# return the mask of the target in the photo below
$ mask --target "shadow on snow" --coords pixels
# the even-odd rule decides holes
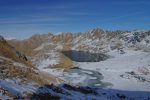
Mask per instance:
[[[45,85],[41,87],[32,95],[31,100],[63,100],[150,100],[150,92],[136,91],[126,91],[110,89],[95,88],[89,87],[76,87],[66,84],[62,84],[58,86],[52,84],[50,85]]]

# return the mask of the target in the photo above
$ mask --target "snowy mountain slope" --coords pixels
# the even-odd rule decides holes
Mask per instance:
[[[93,99],[89,96],[91,96],[97,100],[101,99],[104,100],[117,100],[126,98],[128,100],[132,99],[137,100],[142,98],[146,100],[149,98],[150,88],[150,52],[149,54],[150,46],[150,31],[104,31],[98,28],[82,33],[75,34],[69,33],[61,33],[57,35],[50,34],[38,35],[33,36],[32,38],[21,41],[9,41],[11,45],[16,46],[17,50],[19,50],[28,55],[28,57],[41,73],[48,75],[52,75],[56,77],[57,83],[64,83],[73,85],[71,88],[75,90],[69,90],[63,87],[63,85],[53,86],[44,86],[40,88],[37,91],[34,96],[36,98],[45,97],[45,95],[49,97],[53,97],[56,99],[72,99],[76,100],[80,98],[81,100],[88,99]],[[88,86],[91,88],[96,87],[95,89],[98,88],[98,93],[100,95],[86,94],[81,92],[75,85],[84,86]],[[109,58],[102,60],[97,60],[100,55],[101,54],[105,55]],[[64,80],[62,81],[58,81],[57,78]],[[27,48],[23,48],[26,46]],[[101,87],[102,89],[97,87]],[[70,93],[70,95],[66,94]]]
[[[0,56],[4,56],[5,57],[10,58],[15,61],[26,64],[27,65],[31,67],[33,67],[30,63],[25,55],[17,51],[15,48],[8,44],[6,40],[1,36],[0,37]]]
[[[26,57],[26,56],[22,54],[16,50],[11,46],[10,46],[4,38],[0,36],[0,99],[4,100],[6,99],[10,99],[29,98],[35,90],[43,84],[53,83],[57,83],[56,78],[53,76],[49,74],[49,77],[48,75],[44,73],[44,74],[35,68]]]

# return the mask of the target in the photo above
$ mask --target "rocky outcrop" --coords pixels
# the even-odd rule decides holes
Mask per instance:
[[[28,64],[28,60],[26,56],[15,49],[15,48],[8,44],[6,40],[1,36],[0,37],[0,55],[7,58],[11,58],[12,60],[26,64],[30,65]]]

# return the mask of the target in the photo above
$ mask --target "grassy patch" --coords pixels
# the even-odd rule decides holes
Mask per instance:
[[[61,68],[65,70],[63,71],[66,71],[70,69],[72,67],[73,63],[71,59],[61,53],[60,54],[60,63],[53,66],[56,68]],[[72,45],[70,44],[66,45],[63,46],[63,51],[66,51],[71,50]]]

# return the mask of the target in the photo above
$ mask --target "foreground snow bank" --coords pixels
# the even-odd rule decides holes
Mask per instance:
[[[29,83],[24,84],[20,84],[20,81],[22,80],[18,79],[13,80],[7,79],[3,80],[0,80],[0,99],[4,100],[6,99],[19,98],[24,97],[31,93],[35,92],[38,87],[34,86],[34,83],[29,82]]]

